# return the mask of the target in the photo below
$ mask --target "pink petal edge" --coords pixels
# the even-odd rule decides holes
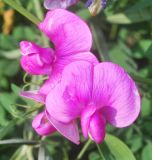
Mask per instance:
[[[74,120],[68,123],[63,123],[56,120],[47,113],[47,111],[45,112],[48,119],[52,125],[56,128],[59,133],[74,143],[78,145],[80,142],[80,140],[78,128],[76,121],[74,121]]]

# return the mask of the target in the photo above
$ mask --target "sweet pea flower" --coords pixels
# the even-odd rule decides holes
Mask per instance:
[[[106,131],[106,124],[108,123],[115,127],[121,128],[126,127],[133,123],[139,115],[140,109],[140,98],[139,93],[136,86],[134,82],[124,69],[118,65],[111,62],[105,62],[94,65],[90,63],[83,61],[76,61],[78,62],[73,62],[65,67],[62,74],[61,82],[47,95],[46,102],[46,115],[51,124],[62,134],[63,127],[56,124],[55,120],[61,124],[68,124],[73,122],[80,118],[83,136],[87,139],[89,135],[96,143],[101,143],[104,139]],[[79,135],[77,130],[73,135],[72,139],[68,138],[75,143],[78,141],[78,137],[74,135]]]
[[[45,19],[37,26],[49,39],[54,45],[54,49],[50,48],[43,48],[33,42],[23,41],[20,44],[20,49],[22,54],[21,61],[21,65],[24,70],[28,73],[32,75],[47,75],[49,78],[39,90],[38,92],[35,91],[21,92],[22,96],[33,99],[42,103],[44,103],[47,94],[60,80],[61,75],[62,71],[66,65],[74,61],[83,60],[87,61],[94,64],[98,62],[96,58],[90,51],[92,44],[92,36],[89,28],[85,22],[81,18],[70,12],[62,9],[54,9],[56,10],[49,11],[46,15]]]
[[[49,78],[42,86],[38,91],[22,91],[21,96],[28,98],[33,99],[41,103],[45,104],[45,99],[47,94],[59,83],[62,76],[62,72],[65,66],[75,61],[83,60],[88,62],[94,64],[98,63],[98,61],[94,55],[90,51],[92,43],[92,36],[89,28],[86,23],[77,16],[72,13],[62,9],[56,9],[48,12],[44,20],[38,26],[41,31],[45,33],[45,34],[50,40],[54,45],[54,49],[50,48],[43,48],[33,42],[23,41],[20,43],[20,47],[22,55],[21,60],[21,65],[24,70],[28,73],[32,75],[47,75]],[[77,144],[79,143],[79,139],[78,128],[75,120],[65,124],[52,118],[51,119],[55,125],[55,128],[49,121],[44,111],[36,116],[33,121],[32,125],[36,132],[41,135],[48,135],[52,133],[57,129],[61,134],[72,141]]]

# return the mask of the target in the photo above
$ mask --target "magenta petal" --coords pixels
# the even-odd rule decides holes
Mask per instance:
[[[72,96],[77,98],[77,103],[82,104],[80,105],[86,106],[90,100],[92,95],[93,79],[93,71],[94,67],[93,64],[90,63],[85,61],[76,61],[78,62],[74,62],[66,66],[64,70],[63,71],[62,76],[61,85],[66,86],[67,86],[67,93],[69,90],[69,94],[73,95]]]
[[[44,6],[46,9],[50,9],[50,10],[59,8],[63,8],[64,9],[78,2],[78,0],[44,0]]]
[[[76,61],[84,61],[92,63],[94,65],[98,63],[99,63],[95,56],[90,52],[82,52],[84,53],[73,54],[75,55],[66,56],[65,58],[61,58],[57,59],[54,65],[53,69],[52,74],[49,78],[49,79],[45,81],[45,82],[41,87],[39,90],[39,93],[45,95],[49,93],[59,82],[60,84],[61,78],[62,77],[63,77],[61,73],[62,73],[63,69],[69,64]]]
[[[21,91],[20,94],[20,96],[33,100],[34,100],[43,104],[45,103],[45,99],[46,97],[45,96],[38,93],[38,91]]]
[[[68,97],[69,95],[65,93],[64,92],[63,86],[60,84],[50,91],[46,98],[46,109],[48,113],[49,113],[51,117],[57,120],[65,123],[69,123],[72,120],[78,117],[80,110],[71,97]]]
[[[90,122],[90,126],[89,130],[90,128],[90,133],[91,137],[96,143],[100,143],[104,140],[105,134],[105,123],[106,125],[104,117],[99,113],[97,112],[91,117]]]
[[[56,63],[54,65],[54,72],[59,73],[61,73],[63,71],[64,67],[73,62],[78,61],[84,61],[92,63],[94,65],[98,63],[99,63],[97,59],[94,54],[93,54],[90,52],[82,52],[84,53],[79,53],[70,55],[63,58],[61,58],[57,59]]]
[[[55,74],[51,74],[51,75],[44,83],[40,88],[39,90],[39,94],[46,95],[44,96],[48,95],[49,92],[59,84],[61,80],[61,75],[62,77],[61,73],[57,73],[53,72]]]
[[[46,112],[46,114],[48,118],[52,125],[56,128],[58,132],[71,141],[76,144],[79,144],[80,139],[79,137],[79,133],[77,123],[74,121],[72,121],[68,123],[63,123],[56,120],[52,117]]]
[[[50,89],[54,88],[54,83],[52,81],[52,75],[51,78],[50,78],[43,83],[39,90],[39,94],[40,93],[44,95],[46,95],[52,90]]]
[[[78,61],[70,64],[66,66],[62,73],[62,75],[61,82],[54,88],[50,91],[46,98],[46,109],[51,116],[57,120],[62,122],[67,123],[74,119],[79,117],[84,106],[86,106],[91,98],[92,93],[91,95],[93,84],[92,85],[93,71],[93,66],[91,63],[84,61]]]
[[[140,97],[136,86],[134,82],[124,69],[118,65],[108,62],[104,62],[95,66],[94,73],[94,82],[93,91],[92,96],[93,94],[93,100],[99,108],[101,108],[102,113],[105,117],[108,122],[117,127],[125,127],[129,125],[135,121],[139,114],[140,110]]]
[[[47,119],[45,116],[44,112],[41,112],[41,113],[37,115],[34,119],[32,123],[32,126],[39,135],[43,136],[48,135],[56,131],[56,130]]]
[[[48,36],[50,40],[54,43],[56,51],[56,55],[61,57],[62,56],[80,53],[89,51],[91,48],[92,42],[92,38],[90,30],[87,25],[82,19],[71,12],[61,9],[54,9],[56,10],[49,11],[46,16],[43,22],[42,21],[39,25],[40,30],[41,30]]]
[[[96,109],[94,106],[88,106],[84,108],[81,114],[81,125],[83,136],[86,138],[88,138],[89,129],[91,116],[95,113]]]
[[[52,69],[51,65],[54,58],[54,54],[52,49],[48,48],[42,48],[34,43],[26,41],[22,41],[20,44],[20,48],[22,56],[21,59],[21,65],[24,70],[30,74],[35,75],[45,74],[48,75],[51,73]]]

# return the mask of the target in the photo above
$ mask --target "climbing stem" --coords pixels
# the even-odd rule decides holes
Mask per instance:
[[[106,160],[101,150],[100,146],[96,143],[97,148],[101,158],[101,160]]]
[[[85,152],[91,143],[92,141],[93,140],[89,139],[84,146],[80,152],[77,157],[77,160],[80,160],[83,156]]]

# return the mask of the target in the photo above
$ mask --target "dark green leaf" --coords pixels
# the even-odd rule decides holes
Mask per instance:
[[[107,147],[107,152],[105,153],[103,152],[105,157],[107,157],[107,155],[110,159],[110,160],[135,160],[135,158],[132,152],[125,143],[124,143],[119,139],[116,137],[109,134],[107,134],[105,139],[105,143]],[[111,159],[110,157],[110,155],[107,154],[111,154]]]
[[[147,144],[144,148],[142,152],[142,160],[152,160],[152,144],[150,143],[151,144]]]

